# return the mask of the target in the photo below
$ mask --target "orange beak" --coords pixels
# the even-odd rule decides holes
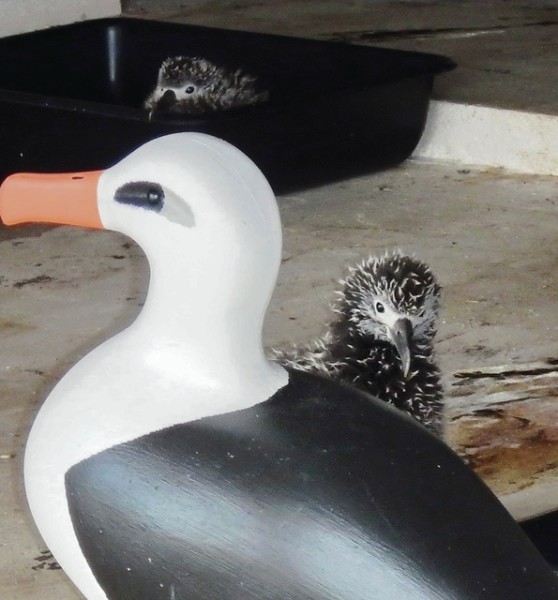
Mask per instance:
[[[0,187],[0,216],[5,225],[33,222],[64,224],[101,229],[103,225],[100,218],[97,199],[97,191],[99,179],[103,171],[94,171],[79,173],[51,174],[19,173],[7,177]]]

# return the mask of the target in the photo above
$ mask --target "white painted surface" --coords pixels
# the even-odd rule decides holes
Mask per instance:
[[[281,256],[281,227],[277,203],[269,184],[254,163],[230,144],[203,134],[181,133],[152,140],[103,173],[96,189],[100,214],[104,227],[130,235],[144,250],[151,268],[149,294],[141,314],[133,324],[89,353],[64,376],[44,403],[34,423],[27,443],[25,459],[25,484],[29,504],[40,533],[61,566],[88,600],[107,600],[83,556],[74,533],[67,504],[64,477],[70,467],[104,449],[169,426],[252,406],[269,398],[289,381],[285,370],[265,358],[262,342],[263,319],[276,282]],[[115,192],[128,182],[160,183],[164,191],[164,206],[158,211],[115,201]]]
[[[119,0],[33,0],[0,0],[0,37],[7,36],[90,19],[119,15],[121,11]]]
[[[554,116],[480,106],[457,104],[446,102],[432,101],[423,137],[414,153],[414,158],[420,158],[499,168],[525,173],[548,175],[558,175],[558,117]]]

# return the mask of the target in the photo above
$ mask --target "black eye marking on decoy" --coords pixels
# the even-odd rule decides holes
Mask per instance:
[[[127,183],[118,188],[114,196],[116,201],[120,203],[136,206],[159,212],[163,209],[165,195],[163,189],[160,184],[149,182],[138,181]]]

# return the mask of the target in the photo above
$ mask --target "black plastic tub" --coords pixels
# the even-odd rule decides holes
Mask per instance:
[[[111,165],[126,153],[149,139],[177,131],[200,131],[220,137],[238,146],[257,163],[277,191],[284,191],[392,166],[406,159],[413,151],[423,132],[434,75],[455,67],[453,61],[441,56],[125,18],[120,17],[86,22],[0,39],[0,179],[15,171],[67,171],[96,169]],[[241,66],[253,73],[270,92],[269,103],[199,117],[150,119],[141,105],[156,81],[159,66],[168,56],[197,55],[227,66]]]

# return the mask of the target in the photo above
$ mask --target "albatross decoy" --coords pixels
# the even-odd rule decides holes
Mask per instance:
[[[58,383],[40,409],[30,433],[25,456],[25,484],[31,510],[43,538],[66,573],[88,600],[396,600],[554,600],[558,595],[558,579],[497,499],[445,444],[401,412],[350,387],[319,376],[286,369],[265,359],[261,336],[265,311],[273,289],[281,258],[281,229],[275,197],[259,169],[242,152],[225,142],[202,134],[179,133],[150,141],[104,172],[57,175],[12,175],[0,187],[0,215],[6,224],[39,221],[112,229],[129,235],[143,247],[152,271],[146,304],[134,323],[86,355]]]
[[[335,316],[324,335],[308,345],[282,351],[274,351],[273,358],[285,366],[312,373],[322,374],[351,384],[408,413],[439,436],[442,428],[442,389],[439,370],[435,360],[433,347],[441,288],[428,265],[414,257],[393,251],[380,257],[371,257],[352,268],[342,284],[334,310]]]

